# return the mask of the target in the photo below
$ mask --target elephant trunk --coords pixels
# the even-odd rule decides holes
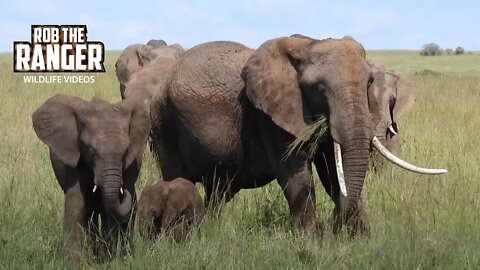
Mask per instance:
[[[368,166],[371,141],[373,137],[373,130],[368,108],[366,95],[356,89],[345,89],[340,92],[352,94],[344,98],[344,102],[338,101],[330,106],[330,125],[332,136],[336,145],[337,171],[339,178],[339,185],[341,190],[340,203],[340,210],[343,218],[347,220],[356,213]],[[343,173],[344,184],[343,185],[341,177],[342,169]],[[341,160],[340,167],[338,161]]]
[[[130,213],[132,208],[132,196],[128,190],[124,190],[122,186],[122,173],[121,166],[113,166],[109,167],[105,167],[102,171],[101,182],[101,191],[104,207],[107,213],[117,219],[118,221],[126,219]]]
[[[375,133],[374,134],[379,140],[383,145],[386,145],[387,135],[387,129],[392,125],[385,121],[380,121],[380,122],[375,129]]]
[[[363,128],[356,128],[352,129],[352,132],[357,132],[357,136],[354,136],[354,139],[340,143],[342,151],[341,155],[342,159],[344,176],[347,194],[342,195],[346,198],[342,198],[343,202],[342,207],[345,213],[349,215],[354,211],[361,194],[368,166],[370,143],[371,140],[369,136],[358,135],[360,131],[356,131],[356,129],[364,129]]]
[[[374,133],[375,137],[380,141],[382,145],[387,145],[387,128],[389,127],[389,123],[388,122],[383,120],[379,122],[375,128]],[[385,160],[376,150],[375,148],[371,153],[372,159],[375,165],[380,164],[384,164]]]

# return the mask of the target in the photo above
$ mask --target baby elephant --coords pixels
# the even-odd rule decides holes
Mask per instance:
[[[183,178],[177,178],[172,181],[167,182],[163,181],[157,182],[149,181],[143,190],[138,203],[138,217],[140,230],[140,234],[144,237],[154,240],[162,228],[168,231],[172,231],[175,241],[179,242],[185,240],[191,230],[199,224],[205,213],[205,209],[203,201],[194,184],[188,180]]]

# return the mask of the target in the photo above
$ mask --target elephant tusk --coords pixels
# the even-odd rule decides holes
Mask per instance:
[[[94,185],[93,190],[93,192],[94,194],[97,188],[97,185]]]
[[[121,186],[120,191],[121,195],[125,194],[124,193],[123,188]]]
[[[373,144],[378,151],[388,160],[402,168],[403,168],[410,171],[424,174],[428,174],[432,175],[448,173],[446,169],[430,169],[426,168],[418,167],[403,160],[394,155],[384,146],[381,143],[377,138],[376,136],[375,136],[372,141]]]
[[[346,188],[344,175],[342,161],[341,147],[338,143],[334,142],[334,150],[336,166],[337,176],[341,192],[343,196],[347,197],[347,192]]]
[[[391,124],[388,129],[389,129],[390,132],[394,135],[398,134],[397,133]]]

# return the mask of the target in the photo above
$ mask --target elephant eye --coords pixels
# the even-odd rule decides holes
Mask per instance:
[[[89,153],[90,156],[95,156],[96,154],[96,152],[94,148],[93,147],[89,147],[89,151],[88,149]]]
[[[317,85],[317,87],[318,91],[323,92],[325,92],[326,88],[324,84],[321,83]]]
[[[390,117],[392,120],[392,122],[394,118],[393,116],[393,112],[396,101],[396,98],[392,96],[389,99],[389,105]]]
[[[374,79],[374,78],[371,74],[370,77],[369,77],[367,86],[370,87],[371,85],[372,83],[373,85]]]

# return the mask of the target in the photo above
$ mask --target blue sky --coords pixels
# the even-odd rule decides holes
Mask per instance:
[[[341,37],[349,34],[362,43],[366,49],[420,49],[422,45],[431,42],[436,42],[443,48],[453,48],[461,46],[468,50],[480,50],[480,1],[473,0],[427,1],[368,1],[311,1],[279,0],[189,1],[176,0],[164,1],[102,1],[22,0],[10,1],[0,0],[0,51],[12,51],[14,40],[30,40],[30,24],[87,24],[89,40],[103,41],[107,50],[122,49],[131,43],[145,43],[151,38],[159,38],[171,43],[179,43],[188,48],[200,43],[215,40],[234,40],[254,48],[271,38],[299,33],[320,39],[330,37]]]

